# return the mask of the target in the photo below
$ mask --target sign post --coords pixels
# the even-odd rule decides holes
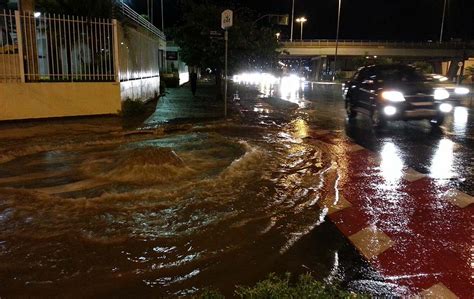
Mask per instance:
[[[226,11],[222,12],[221,19],[221,28],[225,30],[225,37],[224,35],[225,43],[225,77],[224,98],[224,114],[226,118],[227,116],[227,104],[228,82],[228,28],[232,27],[233,25],[233,11],[231,10],[224,10]]]

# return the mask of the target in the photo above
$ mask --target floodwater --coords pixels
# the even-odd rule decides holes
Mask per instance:
[[[395,292],[396,286],[386,285],[327,218],[328,210],[319,205],[347,174],[347,165],[339,160],[341,153],[323,145],[306,142],[309,132],[324,128],[325,118],[343,111],[339,98],[340,86],[321,87],[317,96],[329,98],[327,104],[314,108],[310,97],[289,95],[288,101],[297,103],[296,107],[276,107],[241,91],[240,116],[228,121],[197,122],[192,125],[174,127],[173,133],[163,134],[158,125],[141,132],[124,133],[111,122],[84,126],[47,129],[45,134],[30,133],[3,135],[0,172],[0,295],[43,296],[59,295],[64,296],[172,296],[197,294],[204,288],[215,288],[230,296],[236,285],[252,284],[263,279],[271,272],[297,274],[311,272],[316,278],[341,284],[345,287],[371,285],[365,290],[374,293]],[[342,115],[327,122],[337,131],[344,127]],[[321,124],[311,122],[316,117]]]

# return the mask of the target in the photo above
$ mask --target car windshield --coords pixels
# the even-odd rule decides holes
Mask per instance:
[[[400,82],[398,81],[407,82],[420,82],[427,81],[426,77],[420,72],[413,68],[405,67],[407,68],[382,68],[377,70],[376,73],[377,79],[381,81],[391,81]]]

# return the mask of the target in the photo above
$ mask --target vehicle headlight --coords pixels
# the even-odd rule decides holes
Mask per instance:
[[[454,92],[459,95],[465,95],[469,93],[470,92],[468,88],[462,87],[458,87],[456,88],[455,88]]]
[[[388,116],[392,116],[396,114],[397,110],[395,107],[391,106],[388,106],[384,108],[384,113]]]
[[[443,100],[449,98],[449,93],[446,89],[442,88],[437,88],[439,89],[435,89],[434,94],[434,99],[437,100]]]
[[[439,106],[440,111],[445,112],[443,113],[448,113],[452,111],[453,110],[453,106],[452,105],[447,103],[444,103]]]
[[[381,94],[381,95],[383,99],[393,102],[404,102],[405,100],[405,98],[401,92],[397,91],[386,91]]]

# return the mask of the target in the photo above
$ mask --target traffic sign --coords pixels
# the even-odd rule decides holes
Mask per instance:
[[[223,29],[227,29],[233,26],[233,11],[231,10],[226,10],[222,12],[221,19],[221,28]]]

